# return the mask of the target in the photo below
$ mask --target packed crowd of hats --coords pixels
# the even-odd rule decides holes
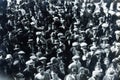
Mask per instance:
[[[15,0],[11,0],[11,2],[7,2],[7,0],[0,0],[0,4],[3,6],[0,6],[0,64],[0,74],[3,74],[9,76],[11,80],[21,80],[19,79],[28,80],[120,80],[120,13],[116,10],[110,8],[111,3],[116,6],[116,0],[108,0],[112,2],[106,3],[102,0],[97,3],[91,2],[94,0],[22,0],[18,2]]]

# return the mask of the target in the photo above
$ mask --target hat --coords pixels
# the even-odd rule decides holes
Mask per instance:
[[[105,37],[101,39],[104,41],[110,39],[107,37]]]
[[[18,54],[21,55],[26,53],[23,51],[19,51]]]
[[[58,33],[57,36],[60,37],[58,36],[63,36],[63,33]]]
[[[116,12],[116,16],[119,17],[120,17],[120,12]]]
[[[28,39],[28,43],[29,43],[33,42],[33,39]]]
[[[68,67],[69,69],[76,68],[77,68],[77,65],[75,63],[71,63]]]
[[[96,27],[91,28],[94,30],[95,30],[99,29]]]
[[[115,13],[113,10],[109,10],[108,14],[109,13],[112,15],[116,14]]]
[[[7,54],[7,55],[5,59],[11,59],[12,57],[12,55],[11,54]]]
[[[95,53],[95,55],[100,54],[101,54],[101,51],[99,50],[98,49]]]
[[[87,46],[87,43],[83,42],[79,45],[82,47]]]
[[[32,65],[36,63],[35,62],[31,60],[28,61],[24,64],[28,65]]]
[[[77,55],[76,55],[72,57],[72,60],[79,59],[81,57]]]
[[[42,33],[39,31],[35,33],[37,34],[35,35],[40,35]]]
[[[30,59],[34,60],[38,57],[35,56],[30,56]]]
[[[37,51],[36,56],[41,57],[43,55],[42,52],[38,52]]]
[[[57,40],[55,40],[53,44],[55,45],[59,44],[59,41]]]
[[[73,30],[74,32],[78,31],[78,28],[74,28]]]
[[[102,27],[107,28],[109,26],[108,23],[104,23],[103,22]]]
[[[51,63],[57,63],[58,62],[56,58],[57,57],[52,57],[50,60]]]
[[[117,44],[116,42],[116,46],[120,46],[120,45],[119,41]]]
[[[119,23],[120,25],[120,19],[119,19],[117,20],[116,21],[117,25]]]
[[[74,47],[79,45],[79,43],[77,42],[73,42],[72,45]]]
[[[57,53],[62,53],[63,51],[63,50],[59,48],[58,50],[57,48]]]
[[[96,50],[98,48],[96,46],[92,46],[91,45],[90,50]]]
[[[75,22],[74,25],[79,25],[80,23],[79,22]]]
[[[15,51],[20,49],[21,48],[15,47],[14,50]]]
[[[36,23],[34,22],[29,23],[32,25],[33,25]]]
[[[58,21],[60,19],[58,17],[54,17],[53,19],[54,21]]]
[[[23,73],[20,73],[20,72],[16,74],[16,77],[19,78],[23,78],[24,77]]]
[[[46,60],[48,59],[46,57],[42,57],[38,59],[41,60],[39,61]]]
[[[120,35],[120,31],[118,29],[116,32],[115,30],[115,34]]]
[[[81,34],[84,34],[86,32],[84,31],[80,31]]]

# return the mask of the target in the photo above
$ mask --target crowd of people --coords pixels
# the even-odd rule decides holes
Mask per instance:
[[[17,0],[12,0],[9,2],[6,0],[0,0],[0,74],[9,76],[9,80],[120,80],[120,14],[117,10],[110,8],[112,3],[116,7],[116,0],[107,0],[110,2],[105,4],[104,0],[100,0],[100,2],[96,3],[92,0],[20,0],[18,3]]]

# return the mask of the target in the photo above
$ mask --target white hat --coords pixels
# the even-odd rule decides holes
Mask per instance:
[[[12,57],[12,55],[11,54],[7,54],[7,55],[5,59],[11,59]]]
[[[78,42],[74,42],[73,41],[72,46],[78,46],[80,44]]]
[[[103,27],[105,28],[109,26],[108,23],[103,23],[102,26]]]
[[[98,50],[95,52],[95,56],[97,54],[101,54],[102,51]]]
[[[40,30],[39,32],[36,32],[36,35],[40,35],[41,34]]]
[[[76,55],[72,57],[72,60],[79,59],[81,57],[77,55]]]
[[[63,33],[58,33],[57,36],[63,36]]]
[[[120,45],[119,41],[117,44],[116,42],[116,46],[120,46]]]
[[[31,60],[30,60],[26,62],[26,65],[33,65],[35,62]]]
[[[96,46],[92,46],[91,45],[90,50],[94,50],[98,48]]]
[[[34,59],[33,60],[37,58],[36,56],[30,56],[30,59]]]
[[[117,21],[116,19],[116,24],[120,24],[120,19],[118,19]]]
[[[116,16],[120,17],[120,12],[116,12]]]
[[[77,68],[77,65],[75,63],[71,63],[68,67],[69,69],[76,68]]]
[[[115,34],[120,35],[120,31],[116,30],[118,31],[115,31]]]
[[[38,59],[40,60],[43,61],[41,60],[46,60],[48,58],[44,57],[42,57]]]
[[[32,25],[33,25],[36,23],[34,22],[29,23]]]
[[[54,17],[53,20],[55,21],[60,19],[58,17]]]
[[[78,31],[78,28],[74,28],[73,31]]]
[[[79,45],[82,46],[80,47],[87,46],[87,43],[83,42]]]
[[[25,52],[23,51],[19,51],[18,54],[25,54]]]
[[[109,13],[112,15],[116,14],[115,13],[113,10],[109,10],[108,14]]]

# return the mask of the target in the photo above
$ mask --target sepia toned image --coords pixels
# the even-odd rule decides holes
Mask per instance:
[[[120,0],[0,0],[0,80],[120,80]]]

